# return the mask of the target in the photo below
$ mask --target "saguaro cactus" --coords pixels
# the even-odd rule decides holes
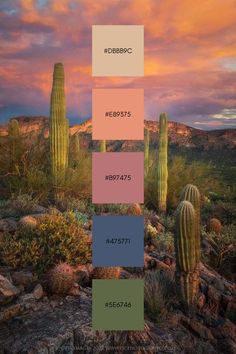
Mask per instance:
[[[193,305],[195,301],[199,285],[198,257],[199,253],[199,244],[196,238],[196,214],[193,205],[188,201],[182,201],[179,205],[176,212],[176,229],[175,242],[176,264],[176,278],[178,290],[184,303],[188,305]]]
[[[144,165],[145,169],[145,175],[149,174],[148,173],[149,167],[149,152],[150,136],[150,132],[148,128],[146,130],[144,145],[144,159],[145,167]]]
[[[74,134],[74,135],[70,137],[70,159],[72,167],[74,168],[78,167],[80,161],[81,153],[80,143],[80,139],[78,134]]]
[[[66,117],[66,106],[65,102],[64,81],[64,68],[62,63],[58,63],[54,65],[53,82],[51,94],[50,117],[50,149],[51,165],[52,177],[55,190],[55,196],[57,200],[62,191],[59,192],[59,190],[63,185],[65,181],[65,174],[68,163],[69,134],[68,121]]]
[[[196,242],[198,245],[196,249],[197,255],[197,260],[199,260],[200,256],[200,195],[199,191],[197,187],[191,184],[187,184],[184,188],[181,194],[181,201],[185,200],[190,202],[193,206],[195,210],[196,216],[196,223],[195,227],[196,237]]]
[[[18,165],[19,163],[20,157],[22,153],[22,142],[19,129],[19,124],[17,120],[13,119],[9,121],[8,130],[9,145],[10,151],[10,167],[11,171],[16,170],[20,167]]]
[[[158,207],[159,211],[164,212],[166,211],[167,188],[168,172],[167,152],[168,144],[168,121],[166,113],[162,113],[160,114],[159,125],[159,132],[160,136],[159,141],[158,162],[157,167],[157,183],[158,203]]]
[[[100,143],[100,152],[106,152],[106,140],[101,140]]]

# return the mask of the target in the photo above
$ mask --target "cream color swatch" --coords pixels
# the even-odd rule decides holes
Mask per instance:
[[[92,28],[92,76],[144,76],[144,25],[94,25]]]

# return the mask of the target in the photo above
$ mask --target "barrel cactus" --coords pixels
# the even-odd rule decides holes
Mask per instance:
[[[220,234],[222,230],[223,227],[220,220],[216,218],[211,218],[208,223],[207,226],[207,231],[209,232],[213,232],[217,234]]]
[[[198,256],[200,252],[199,249],[199,243],[196,239],[196,213],[192,204],[188,201],[182,201],[179,205],[176,212],[176,229],[175,242],[176,264],[176,279],[178,291],[184,304],[191,305],[195,304],[196,296],[198,291],[199,283],[199,261]]]
[[[54,294],[66,295],[72,287],[74,283],[74,274],[73,269],[69,264],[65,263],[60,263],[52,268],[48,273],[48,287],[50,292]]]
[[[106,152],[106,140],[101,140],[100,143],[100,152]]]
[[[168,164],[167,160],[168,160],[167,154],[168,144],[168,121],[166,113],[162,113],[160,114],[159,125],[160,136],[159,141],[158,161],[157,168],[157,182],[158,204],[158,208],[160,212],[165,212],[166,210],[167,191],[168,169]]]
[[[185,200],[190,202],[193,206],[195,210],[196,218],[196,223],[195,227],[196,233],[196,242],[198,243],[198,247],[196,248],[197,256],[197,260],[199,260],[200,256],[200,193],[198,189],[195,185],[189,184],[187,184],[184,188],[181,194],[181,201]]]
[[[125,214],[129,216],[139,216],[143,215],[143,212],[139,204],[138,203],[134,203],[127,207],[126,211],[125,209]]]
[[[62,193],[60,191],[65,181],[65,177],[66,169],[68,166],[69,135],[69,128],[68,121],[66,117],[66,106],[65,102],[64,81],[64,68],[62,63],[58,63],[54,65],[53,82],[51,94],[50,115],[50,147],[51,167],[53,184],[55,189],[55,198],[57,199]]]
[[[12,171],[16,169],[18,169],[18,164],[19,164],[22,151],[22,142],[19,129],[19,124],[17,120],[13,119],[9,121],[8,130],[9,147],[10,153],[10,168]]]
[[[144,144],[144,159],[145,167],[144,165],[145,169],[145,175],[147,175],[149,170],[149,151],[150,137],[150,133],[149,129],[146,129],[145,139]]]

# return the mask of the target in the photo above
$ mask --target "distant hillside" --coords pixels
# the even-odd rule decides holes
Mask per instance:
[[[184,124],[170,121],[168,124],[169,130],[169,145],[189,150],[208,151],[208,152],[212,151],[227,150],[230,154],[236,151],[236,129],[229,129],[209,131],[204,131],[187,126]],[[44,138],[47,139],[49,134],[49,121],[47,117],[39,116],[31,117],[21,116],[12,118],[10,119],[17,119],[19,123],[21,133],[25,139],[29,141],[33,139],[39,134],[43,134]],[[70,135],[80,134],[84,145],[88,147],[92,147],[91,133],[92,131],[92,121],[90,119],[80,124],[76,125],[70,127]],[[142,141],[110,141],[109,143],[108,150],[116,151],[121,148],[125,150],[138,150],[142,148]],[[158,139],[159,124],[155,121],[145,121],[145,127],[150,130],[150,143],[153,147],[157,145]],[[0,125],[0,137],[6,137],[8,134],[7,125]]]

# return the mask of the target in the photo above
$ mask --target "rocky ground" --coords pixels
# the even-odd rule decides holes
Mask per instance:
[[[174,302],[166,319],[156,323],[152,322],[145,314],[145,328],[143,332],[133,331],[92,331],[92,307],[91,275],[92,267],[90,263],[86,266],[80,266],[75,270],[76,280],[68,296],[62,297],[48,294],[45,290],[43,278],[40,278],[29,269],[16,270],[5,266],[0,267],[0,354],[29,353],[134,353],[232,353],[236,353],[236,328],[235,324],[236,302],[236,288],[235,284],[225,279],[208,266],[201,264],[200,268],[201,284],[197,312],[191,315],[185,313],[181,307],[178,301]],[[167,254],[160,254],[152,247],[146,247],[145,256],[145,266],[142,275],[149,269],[160,269],[164,272],[175,272],[175,261],[173,257]],[[0,220],[0,235],[5,231],[14,232],[18,223],[34,223],[43,214],[38,213],[18,219],[8,218]],[[131,269],[122,269],[120,278],[128,278],[135,275]]]

